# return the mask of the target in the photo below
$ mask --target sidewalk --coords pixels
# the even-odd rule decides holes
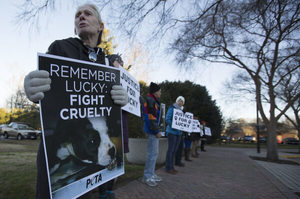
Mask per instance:
[[[270,172],[270,168],[276,168],[273,166],[265,165],[260,161],[256,161],[249,158],[249,154],[254,153],[256,149],[243,149],[215,147],[207,147],[207,152],[202,152],[198,158],[193,158],[191,162],[183,161],[186,167],[175,167],[180,172],[176,175],[172,175],[165,172],[163,167],[157,170],[155,173],[163,178],[163,182],[159,182],[158,187],[150,187],[144,184],[139,180],[132,181],[126,185],[115,190],[116,199],[197,199],[269,199],[269,198],[276,199],[300,199],[294,192],[296,192],[280,181],[278,177],[274,176],[278,168]],[[292,173],[300,174],[300,166],[296,165],[292,165],[295,167]],[[286,168],[291,165],[284,164],[280,164],[281,168]],[[296,181],[291,183],[294,185],[299,182],[299,177]],[[285,181],[291,182],[289,179]]]

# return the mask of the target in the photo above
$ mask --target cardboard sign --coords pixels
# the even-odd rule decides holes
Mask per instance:
[[[200,133],[201,131],[200,126],[200,122],[197,120],[193,119],[192,122],[192,132],[195,133]]]
[[[173,115],[172,124],[172,128],[183,131],[188,132],[192,132],[192,126],[193,114],[188,112],[185,113],[180,110],[176,109],[173,109]]]
[[[208,127],[205,127],[205,132],[204,132],[206,136],[212,136],[211,131],[212,130]]]
[[[76,198],[104,183],[123,174],[124,174],[124,165],[122,139],[121,112],[120,106],[114,104],[111,98],[110,93],[112,86],[116,84],[120,85],[120,73],[119,69],[83,61],[56,56],[43,54],[38,54],[38,66],[39,70],[45,70],[49,72],[51,80],[51,87],[50,91],[45,92],[45,96],[40,102],[40,108],[42,132],[48,176],[50,194],[50,198]]]
[[[129,103],[121,108],[124,110],[135,115],[140,117],[141,116],[140,103],[140,99],[139,101],[140,95],[140,86],[138,81],[132,76],[128,73],[128,71],[121,67],[120,69],[121,77],[120,81],[122,86],[128,93]]]

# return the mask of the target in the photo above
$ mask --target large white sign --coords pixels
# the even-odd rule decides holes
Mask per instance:
[[[205,135],[208,136],[212,136],[211,131],[212,130],[208,127],[205,127]]]
[[[200,133],[201,131],[200,126],[200,122],[197,120],[193,119],[192,124],[192,132],[196,133]]]
[[[120,70],[120,82],[122,86],[127,92],[129,101],[127,105],[122,107],[122,110],[124,110],[140,117],[141,116],[140,107],[140,100],[139,102],[140,94],[140,89],[139,82],[132,76],[128,73],[128,71],[121,67]]]
[[[188,132],[192,132],[192,126],[193,114],[188,112],[185,113],[180,110],[174,108],[173,113],[172,128],[183,131]]]
[[[51,90],[46,92],[44,98],[40,102],[40,108],[42,132],[50,193],[49,198],[53,199],[64,198],[76,198],[104,183],[124,174],[124,166],[121,118],[121,110],[120,106],[114,104],[109,93],[113,85],[120,85],[120,71],[116,68],[78,60],[56,56],[43,54],[38,54],[38,68],[49,72],[51,80]]]

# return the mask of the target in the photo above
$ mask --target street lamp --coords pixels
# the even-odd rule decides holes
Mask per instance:
[[[260,153],[260,138],[259,123],[259,113],[258,102],[256,102],[257,107],[256,105],[257,122],[257,153]]]

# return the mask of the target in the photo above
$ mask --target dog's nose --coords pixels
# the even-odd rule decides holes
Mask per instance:
[[[108,152],[108,153],[112,159],[115,158],[115,151],[116,153],[115,147],[111,147]]]

